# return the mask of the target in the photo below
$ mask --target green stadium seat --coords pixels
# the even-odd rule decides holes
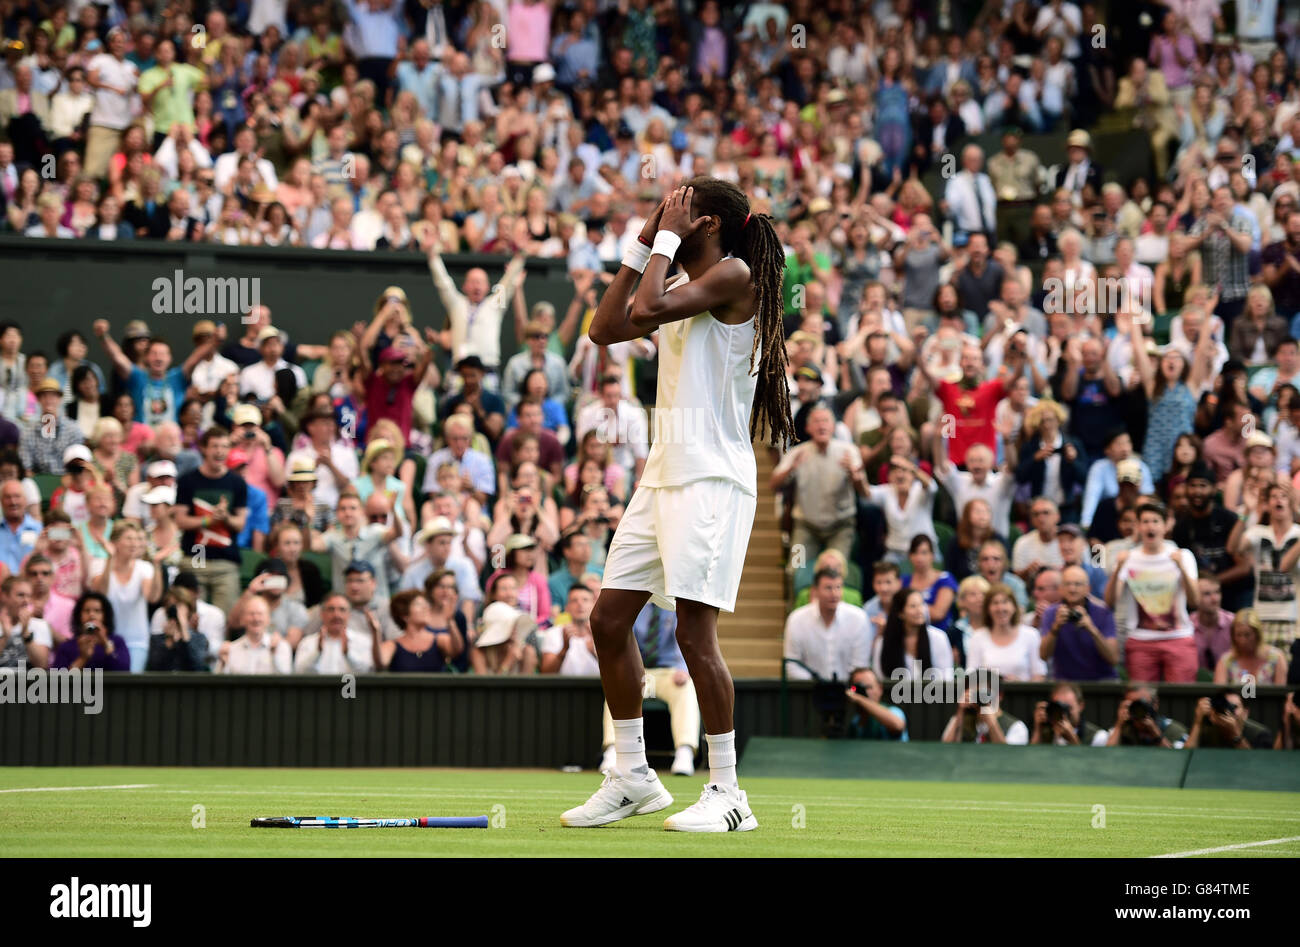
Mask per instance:
[[[794,572],[793,585],[796,594],[810,587],[813,577],[813,563],[806,563]],[[863,590],[863,580],[862,571],[855,561],[850,560],[848,564],[848,574],[845,579],[846,601],[848,597],[847,593],[849,589]]]
[[[843,591],[843,601],[854,606],[861,607],[864,603],[863,594],[857,589],[846,585]],[[797,592],[793,608],[801,607],[809,603],[811,588],[806,586]]]
[[[240,582],[241,588],[246,588],[253,578],[260,563],[267,558],[266,554],[250,549],[241,549],[240,554]]]
[[[955,529],[949,523],[938,521],[934,523],[936,535],[938,540],[937,558],[941,559],[950,544],[955,537]]]
[[[48,511],[51,497],[56,489],[61,486],[62,478],[60,474],[40,473],[30,475],[40,492],[42,511]]]

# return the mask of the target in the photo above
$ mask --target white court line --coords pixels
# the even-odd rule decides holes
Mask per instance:
[[[195,796],[274,796],[390,798],[395,799],[493,799],[504,796],[535,796],[542,793],[572,796],[562,791],[481,790],[462,792],[432,790],[424,791],[342,791],[314,789],[216,790],[210,786],[199,789],[155,789],[154,794],[181,794]],[[820,809],[874,809],[938,811],[975,811],[996,814],[1037,814],[1066,815],[1076,813],[1091,814],[1090,808],[1084,804],[1058,804],[1071,806],[1067,809],[1031,807],[1005,808],[988,808],[983,804],[957,805],[934,805],[864,800],[836,803],[817,798],[812,804]],[[1189,819],[1300,822],[1300,818],[1269,814],[1243,815],[1181,811],[1136,811],[1128,807],[1108,807],[1108,814],[1137,817],[1160,817]],[[786,796],[764,796],[755,793],[753,800],[760,804],[777,804],[781,801],[805,801],[806,797]]]
[[[151,788],[158,784],[122,784],[120,785],[86,786],[60,787],[32,787],[0,789],[0,793],[47,792],[90,791],[106,790]]]
[[[1152,856],[1152,858],[1178,858],[1210,854],[1228,851],[1296,842],[1300,842],[1300,836],[1282,838],[1235,844],[1211,848]]]

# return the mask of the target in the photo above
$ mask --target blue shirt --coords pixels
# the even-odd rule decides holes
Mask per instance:
[[[187,381],[181,367],[170,368],[162,379],[155,379],[136,365],[126,380],[126,386],[135,403],[135,421],[154,427],[163,422],[174,422],[178,420],[178,410],[186,395]]]
[[[482,601],[482,592],[473,565],[467,558],[451,555],[441,567],[454,573],[458,587],[459,599],[477,602]],[[399,586],[400,590],[423,590],[425,581],[434,571],[431,560],[424,558],[409,566],[403,575]]]
[[[677,622],[676,613],[665,610],[651,603],[647,603],[638,615],[634,623],[633,631],[639,648],[644,658],[648,651],[648,646],[655,649],[656,658],[651,666],[657,668],[671,668],[677,670],[687,670],[687,665],[676,642],[675,633]]]
[[[476,489],[490,496],[495,495],[497,489],[494,464],[488,456],[469,448],[458,462],[449,448],[442,448],[429,457],[423,486],[424,494],[438,493],[437,470],[443,463],[452,463],[463,473],[469,476]]]
[[[399,90],[408,91],[415,95],[422,115],[431,118],[437,115],[439,71],[435,63],[430,61],[422,72],[411,61],[404,61],[398,64],[396,71],[396,79]]]
[[[266,536],[270,531],[270,526],[267,494],[260,488],[248,483],[247,490],[248,511],[244,527],[237,539],[237,546],[242,549],[252,548],[253,531],[261,532]]]
[[[552,602],[563,609],[566,605],[569,592],[578,582],[580,577],[574,577],[568,568],[564,566],[550,575],[548,581]],[[583,570],[584,574],[589,572],[599,576],[603,576],[603,565],[588,563]]]
[[[1116,463],[1105,457],[1094,462],[1089,470],[1086,482],[1080,519],[1081,525],[1086,529],[1090,526],[1098,505],[1103,498],[1109,498],[1117,496],[1119,492]],[[1144,495],[1154,494],[1155,490],[1152,475],[1145,461],[1138,460],[1141,472],[1140,492]]]
[[[6,565],[11,574],[19,573],[22,561],[30,554],[43,528],[42,523],[27,513],[15,531],[7,520],[0,521],[0,561]]]
[[[380,10],[371,10],[368,5],[358,3],[353,0],[343,0],[356,29],[356,51],[358,58],[379,58],[392,59],[397,57],[399,36],[402,32],[402,16],[404,4],[394,0],[388,8]]]
[[[1116,679],[1116,671],[1100,654],[1091,633],[1068,620],[1059,630],[1052,660],[1052,677],[1057,680],[1074,681],[1095,681]],[[1113,639],[1116,635],[1113,614],[1102,604],[1090,598],[1085,602],[1089,618],[1104,638]],[[1044,633],[1052,627],[1061,604],[1048,606],[1044,613],[1042,628]]]

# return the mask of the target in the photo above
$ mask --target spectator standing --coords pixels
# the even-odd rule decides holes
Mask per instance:
[[[1180,548],[1171,556],[1165,543],[1166,509],[1158,503],[1146,502],[1138,507],[1138,546],[1130,551],[1121,552],[1106,591],[1106,604],[1123,615],[1122,624],[1128,631],[1125,652],[1130,679],[1138,681],[1192,682],[1196,677],[1197,658],[1189,609],[1195,610],[1197,602],[1197,568],[1195,558],[1189,550]]]
[[[226,468],[231,439],[223,428],[213,427],[203,432],[199,444],[202,461],[198,469],[179,478],[177,482],[177,523],[184,531],[182,545],[188,556],[180,568],[193,574],[212,605],[228,613],[239,596],[239,575],[240,557],[236,539],[244,527],[248,511],[248,484]]]

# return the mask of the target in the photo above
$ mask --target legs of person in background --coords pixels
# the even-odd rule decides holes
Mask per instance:
[[[816,530],[803,520],[795,519],[791,533],[791,558],[797,558],[800,564],[813,563],[824,548],[820,531]]]
[[[83,169],[86,175],[92,178],[106,178],[112,156],[118,151],[123,132],[101,126],[90,125],[87,132],[85,160],[83,164]]]
[[[671,772],[677,775],[694,775],[694,755],[698,750],[701,721],[698,701],[693,683],[688,675],[683,683],[678,684],[676,679],[679,672],[671,668],[656,668],[645,671],[653,683],[652,695],[665,701],[668,706],[675,756]],[[604,712],[602,745],[603,751],[602,770],[613,768],[617,765],[614,722],[607,703]]]
[[[1193,636],[1183,638],[1153,641],[1128,640],[1126,650],[1126,665],[1130,680],[1140,682],[1192,683],[1196,680],[1197,658]]]

